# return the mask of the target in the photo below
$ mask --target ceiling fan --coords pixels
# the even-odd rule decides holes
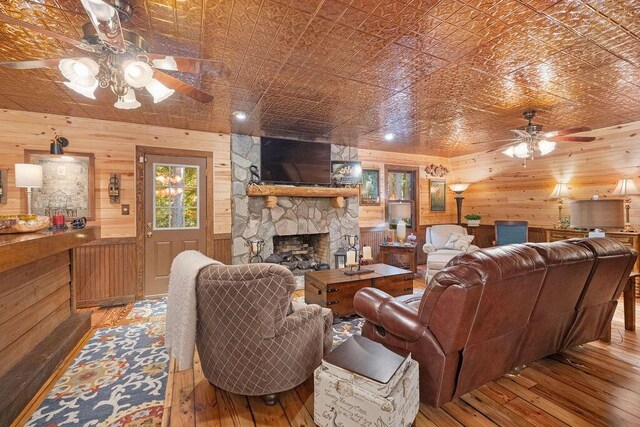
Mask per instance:
[[[165,71],[176,71],[188,73],[198,73],[202,71],[211,71],[220,75],[225,72],[223,64],[217,61],[175,56],[169,56],[150,52],[147,42],[135,32],[122,28],[122,22],[128,21],[134,13],[129,0],[80,0],[91,21],[82,26],[83,36],[82,40],[77,40],[0,13],[0,22],[22,27],[56,39],[88,52],[86,57],[5,62],[0,62],[3,67],[21,70],[43,68],[58,68],[67,81],[63,82],[67,87],[88,98],[95,99],[94,93],[97,87],[110,88],[117,98],[114,107],[122,109],[134,109],[141,106],[135,95],[135,90],[146,89],[153,97],[155,104],[169,98],[176,90],[200,102],[207,103],[213,101],[213,96],[164,72]]]
[[[511,131],[515,133],[515,138],[499,141],[510,141],[502,153],[512,158],[519,158],[524,160],[533,159],[535,155],[545,155],[550,153],[556,149],[558,142],[590,142],[595,140],[595,137],[575,136],[569,136],[576,133],[591,131],[590,127],[579,127],[549,132],[543,132],[543,126],[531,123],[536,115],[537,111],[533,109],[529,109],[523,112],[523,118],[528,121],[528,125]],[[503,146],[488,152],[496,151],[505,147]]]

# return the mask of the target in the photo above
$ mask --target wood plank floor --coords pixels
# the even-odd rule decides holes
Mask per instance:
[[[635,332],[624,331],[624,326],[621,300],[613,322],[612,343],[594,342],[533,363],[517,375],[506,375],[438,409],[422,405],[414,426],[494,426],[553,426],[560,425],[581,426],[640,425],[640,340]],[[176,373],[174,363],[170,365],[163,425],[180,426],[313,426],[313,382],[311,378],[293,390],[281,394],[279,403],[274,406],[266,406],[260,398],[239,396],[211,386],[203,375],[198,359],[193,369]],[[125,320],[131,308],[130,304],[122,307],[92,310],[92,324],[94,328],[160,319]],[[15,426],[24,424],[80,350],[88,335],[57,371],[16,421]],[[421,282],[415,281],[416,286],[422,286]]]

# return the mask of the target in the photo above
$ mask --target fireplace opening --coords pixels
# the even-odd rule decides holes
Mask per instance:
[[[278,236],[273,236],[273,244],[274,252],[264,260],[268,263],[274,263],[282,265],[286,267],[296,276],[303,276],[308,271],[317,269],[322,264],[328,264],[330,259],[329,250],[329,237],[328,233],[322,233],[320,234],[305,234]]]

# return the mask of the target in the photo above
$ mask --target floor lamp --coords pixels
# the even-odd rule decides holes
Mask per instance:
[[[449,185],[450,190],[457,194],[454,198],[456,200],[457,212],[457,224],[459,225],[461,224],[462,202],[464,198],[461,194],[468,188],[469,184],[467,183],[457,183]]]
[[[636,195],[640,194],[640,190],[633,179],[629,178],[625,178],[618,181],[617,185],[612,194],[615,195],[624,197],[625,219],[624,232],[631,232],[635,231],[630,223],[630,210],[631,200],[630,195]]]
[[[19,188],[27,188],[27,194],[28,214],[32,215],[32,188],[41,188],[43,184],[43,170],[41,165],[29,164],[15,164],[15,185]]]

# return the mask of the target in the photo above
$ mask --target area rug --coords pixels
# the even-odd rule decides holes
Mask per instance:
[[[130,312],[127,316],[127,320],[133,320],[142,318],[146,318],[154,316],[161,316],[166,315],[167,307],[167,297],[156,299],[148,299],[135,302]]]
[[[60,426],[71,425],[106,426],[161,425],[169,363],[169,356],[164,346],[164,322],[148,322],[131,325],[100,329],[97,330],[27,423],[28,426]]]

